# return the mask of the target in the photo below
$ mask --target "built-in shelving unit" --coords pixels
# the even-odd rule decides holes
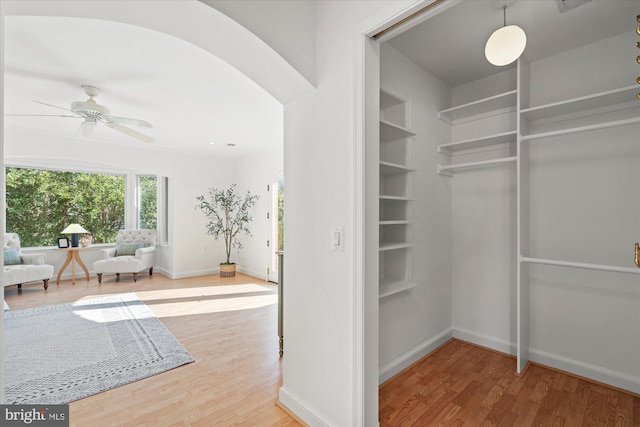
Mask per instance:
[[[514,131],[505,132],[497,134],[474,138],[461,141],[444,144],[438,146],[438,152],[441,153],[451,155],[455,152],[460,151],[488,147],[503,144],[514,143],[517,133],[514,129]]]
[[[388,91],[380,90],[380,160],[379,165],[380,181],[379,202],[380,206],[379,225],[380,229],[379,256],[380,269],[379,292],[380,299],[408,291],[416,285],[411,280],[409,250],[414,244],[409,239],[409,228],[411,224],[410,207],[411,197],[410,176],[415,170],[408,165],[411,138],[416,135],[408,129],[408,101]]]
[[[530,141],[578,133],[610,128],[640,123],[639,107],[636,96],[637,86],[627,86],[621,88],[525,109],[520,110],[521,118],[527,122],[530,132],[521,136],[524,141]],[[625,115],[622,110],[627,110]],[[615,115],[609,114],[616,111]]]
[[[456,161],[456,155],[468,154],[484,150],[515,147],[517,139],[517,129],[510,129],[506,131],[488,134],[442,144],[437,147],[438,152],[447,158],[447,164],[438,163],[438,173],[443,175],[452,176],[456,170],[497,165],[517,161],[516,155],[500,156],[495,158],[460,162]],[[439,111],[438,118],[454,126],[464,122],[485,120],[487,118],[502,114],[509,114],[516,110],[517,96],[517,90],[512,90],[482,99]]]
[[[448,123],[453,124],[460,120],[489,113],[493,113],[500,110],[509,109],[513,109],[516,104],[517,90],[511,90],[506,92],[468,103],[439,111],[438,118]]]
[[[631,125],[640,123],[640,103],[636,96],[639,87],[633,85],[537,106],[528,105],[530,88],[529,67],[525,59],[519,59],[516,80],[517,88],[458,106],[438,111],[438,118],[451,125],[452,134],[471,134],[471,137],[438,145],[437,150],[446,164],[438,164],[437,173],[453,177],[458,169],[481,168],[502,164],[513,164],[517,171],[517,245],[517,307],[517,343],[518,373],[523,370],[529,358],[529,266],[533,264],[636,275],[640,274],[640,270],[633,265],[625,266],[600,264],[544,258],[544,254],[529,254],[529,233],[535,233],[529,221],[529,159],[530,144],[549,138],[555,138],[554,143],[561,144],[565,135]],[[483,120],[502,114],[515,114],[515,120],[493,121],[489,123],[513,123],[514,129],[499,129]],[[491,157],[491,152],[500,153],[495,157]]]
[[[529,108],[522,109],[520,113],[526,120],[539,120],[552,118],[556,120],[577,113],[583,115],[588,112],[600,110],[604,108],[613,107],[617,110],[626,106],[633,107],[638,104],[634,100],[636,96],[637,86],[630,85],[626,87],[553,103]]]

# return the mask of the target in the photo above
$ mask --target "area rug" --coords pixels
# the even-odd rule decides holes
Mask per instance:
[[[154,315],[150,309],[133,292],[70,303],[22,310],[5,310],[5,355],[4,359],[6,404],[59,404],[73,401],[166,371],[194,361],[190,354]]]

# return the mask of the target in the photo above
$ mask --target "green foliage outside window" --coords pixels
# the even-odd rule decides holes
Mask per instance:
[[[6,167],[6,231],[19,233],[22,247],[54,246],[63,229],[72,223],[78,223],[91,233],[94,243],[106,243],[115,241],[116,234],[124,225],[125,196],[125,177],[120,175],[112,175]]]
[[[140,229],[157,229],[157,176],[140,176],[138,180],[139,190],[139,216],[138,220]]]

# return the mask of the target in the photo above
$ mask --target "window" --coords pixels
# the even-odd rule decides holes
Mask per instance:
[[[139,229],[157,229],[157,176],[146,176],[140,175],[138,178],[138,207],[137,224]]]
[[[6,231],[19,233],[23,247],[55,246],[62,230],[72,223],[78,223],[91,233],[91,243],[114,243],[118,230],[126,228],[146,228],[157,229],[159,243],[167,241],[167,178],[150,175],[135,175],[131,173],[103,173],[64,171],[24,167],[6,167]]]
[[[157,243],[166,243],[168,234],[168,206],[167,202],[168,198],[168,178],[151,175],[137,175],[137,204],[136,220],[137,228],[144,229],[155,229],[157,232]]]
[[[54,246],[62,230],[72,223],[78,223],[91,233],[93,243],[113,242],[118,230],[124,228],[125,202],[125,175],[74,172],[14,167],[6,167],[6,230],[19,233],[23,247]]]

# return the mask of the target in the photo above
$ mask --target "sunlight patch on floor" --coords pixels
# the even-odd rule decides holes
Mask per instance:
[[[254,309],[271,305],[277,304],[278,296],[273,286],[251,283],[247,284],[239,284],[215,286],[177,288],[161,290],[139,291],[134,292],[143,300],[158,318],[225,312]],[[83,298],[82,300],[99,297],[105,295],[96,295]]]
[[[232,297],[220,299],[182,302],[177,302],[154,304],[148,305],[158,318],[168,317],[217,313],[244,310],[249,310],[276,304],[278,298],[276,294],[268,294],[270,295]]]

